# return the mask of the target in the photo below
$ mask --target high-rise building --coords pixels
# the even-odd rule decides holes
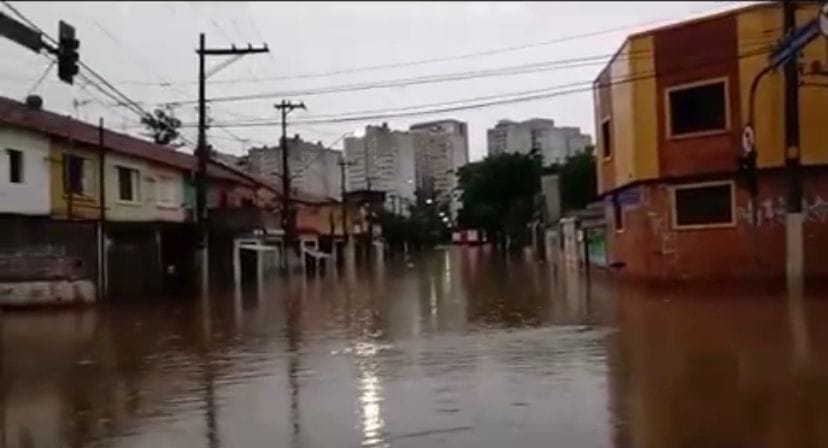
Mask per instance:
[[[534,118],[523,122],[517,122],[509,120],[501,120],[492,128],[488,129],[487,134],[488,154],[493,155],[503,153],[521,153],[526,154],[533,150],[537,150],[542,156],[544,165],[563,162],[568,157],[582,152],[593,143],[590,136],[582,133],[579,127],[556,127],[553,119]]]
[[[413,124],[410,129],[415,136],[417,171],[417,188],[421,190],[426,197],[430,197],[439,202],[449,204],[452,218],[456,218],[456,213],[460,206],[459,200],[457,169],[469,162],[467,123],[452,119]]]
[[[304,141],[297,135],[288,141],[288,162],[292,192],[300,191],[323,197],[333,198],[338,200],[341,196],[341,172],[339,163],[342,159],[342,151],[333,150],[324,147],[321,142],[313,143]],[[249,149],[246,165],[249,172],[259,175],[269,180],[279,188],[282,184],[282,151],[280,147],[262,147]]]
[[[414,136],[408,132],[389,129],[386,122],[381,126],[366,126],[364,137],[350,137],[345,139],[346,178],[349,191],[365,190],[386,192],[385,206],[389,210],[403,214],[407,213],[409,205],[415,204],[416,172]]]

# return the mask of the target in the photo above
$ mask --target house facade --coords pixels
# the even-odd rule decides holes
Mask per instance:
[[[169,287],[189,284],[192,276],[194,244],[194,174],[197,164],[194,156],[43,110],[35,103],[31,105],[0,97],[0,224],[4,230],[0,236],[0,305],[54,304],[60,302],[93,302],[105,296],[114,300],[137,296],[152,296],[169,292]],[[258,179],[217,161],[208,163],[208,205],[212,212],[224,211],[224,216],[233,216],[233,210],[247,208],[262,211],[248,227],[261,227],[267,208],[274,205],[275,192]]]
[[[749,120],[748,102],[752,79],[764,68],[774,43],[781,38],[782,12],[781,4],[761,4],[629,36],[593,85],[597,137],[598,189],[604,201],[608,225],[607,240],[608,262],[629,276],[665,280],[681,279],[694,280],[783,277],[785,272],[785,165],[783,76],[781,70],[770,73],[760,84],[756,95],[755,121],[759,192],[755,202],[758,220],[753,224],[753,202],[737,172],[737,159],[741,151],[741,130]],[[805,48],[800,59],[804,68],[799,107],[805,219],[804,229],[805,275],[819,276],[828,274],[828,260],[821,253],[828,244],[828,136],[822,123],[828,111],[828,90],[806,86],[816,67],[825,62],[826,40],[820,37]],[[798,6],[797,21],[799,27],[817,15],[817,4]]]

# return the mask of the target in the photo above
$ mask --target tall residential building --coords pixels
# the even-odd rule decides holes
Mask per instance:
[[[323,197],[333,198],[338,200],[341,196],[341,172],[339,163],[342,159],[342,152],[326,148],[320,143],[305,142],[297,135],[288,141],[288,163],[291,180],[291,190],[304,192]],[[262,176],[280,187],[282,180],[282,151],[280,147],[263,147],[249,149],[246,165],[247,171]]]
[[[408,205],[415,203],[416,171],[414,137],[412,133],[389,129],[386,122],[381,126],[366,126],[364,136],[346,138],[344,142],[348,191],[364,190],[381,191],[386,192],[386,209],[400,213],[407,213]]]
[[[443,120],[414,124],[409,128],[415,135],[417,171],[417,186],[427,197],[431,197],[442,203],[449,203],[452,217],[456,218],[456,213],[460,206],[457,189],[457,169],[469,162],[467,123],[452,119]]]
[[[488,154],[493,155],[503,153],[521,153],[526,154],[535,149],[539,151],[543,158],[544,165],[563,162],[567,157],[584,151],[587,146],[591,145],[592,141],[590,136],[582,133],[579,127],[556,127],[553,119],[534,118],[523,122],[517,122],[509,120],[501,120],[492,128],[488,129],[487,134]]]

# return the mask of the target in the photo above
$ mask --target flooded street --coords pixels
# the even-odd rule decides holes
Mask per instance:
[[[828,303],[815,297],[789,300],[785,294],[655,292],[616,283],[596,273],[590,285],[538,263],[517,257],[505,260],[478,248],[452,248],[416,258],[412,264],[391,261],[382,269],[286,280],[275,278],[262,287],[212,297],[209,301],[160,301],[79,311],[7,312],[2,317],[2,401],[0,405],[0,447],[432,447],[828,447]]]

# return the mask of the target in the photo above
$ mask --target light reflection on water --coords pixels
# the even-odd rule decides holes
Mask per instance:
[[[828,336],[828,304],[811,294],[787,296],[776,292],[654,290],[624,286],[595,273],[592,284],[583,283],[576,272],[558,271],[518,256],[504,261],[481,248],[443,250],[414,260],[413,264],[389,262],[379,271],[353,270],[307,278],[277,279],[264,285],[202,300],[157,301],[90,310],[5,313],[0,321],[0,379],[0,447],[120,447],[347,447],[364,446],[537,447],[828,446],[828,348],[817,342]]]

